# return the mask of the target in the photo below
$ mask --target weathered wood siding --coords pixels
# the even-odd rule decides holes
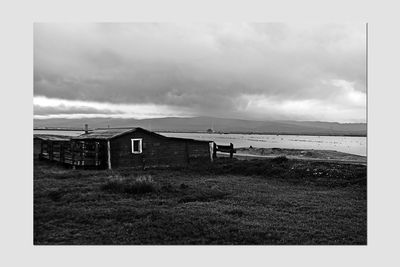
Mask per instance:
[[[210,161],[211,159],[209,143],[203,142],[188,142],[189,158],[189,159],[191,162],[199,160],[205,160]]]
[[[113,139],[111,141],[111,162],[112,168],[129,167],[141,168],[150,167],[185,166],[194,160],[203,159],[210,160],[209,144],[206,142],[199,142],[187,140],[180,140],[172,138],[166,138],[140,131],[136,131]],[[135,139],[140,137],[142,140],[142,153],[138,154],[132,153],[131,139]]]
[[[42,140],[37,138],[34,138],[34,150],[33,148],[34,155],[34,159],[39,158],[39,156],[41,152],[41,146]]]

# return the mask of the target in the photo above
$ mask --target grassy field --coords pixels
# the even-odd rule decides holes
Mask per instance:
[[[41,161],[34,161],[34,244],[220,244],[339,244],[367,244],[367,218],[366,167],[361,165],[353,165],[297,161],[278,158],[272,159],[244,161],[221,159],[212,165],[195,166],[185,169],[136,171],[130,170],[106,171],[71,170]]]

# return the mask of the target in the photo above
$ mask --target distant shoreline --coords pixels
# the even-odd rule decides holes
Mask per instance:
[[[224,132],[218,133],[220,132],[215,132],[210,134],[222,134],[220,135],[227,134],[237,134],[258,135],[291,135],[296,136],[300,135],[305,136],[336,136],[355,137],[367,137],[367,135],[354,134],[328,134],[320,133],[322,134],[306,133],[289,133],[269,132]],[[182,131],[156,131],[154,132],[165,133],[200,133],[207,134],[207,132],[200,132],[186,131],[188,132]]]
[[[298,135],[305,136],[332,136],[355,137],[367,137],[367,135],[359,134],[343,134],[315,133],[291,133],[269,132],[237,132],[233,131],[235,132],[214,132],[209,134],[218,134],[222,135],[227,134],[233,134],[256,135],[277,135],[277,136],[281,135],[298,136]],[[32,130],[37,131],[84,131],[84,129],[70,129],[72,128],[60,129],[62,128],[52,129],[35,128]],[[199,131],[173,131],[157,130],[153,130],[154,132],[163,133],[190,133],[207,134],[207,132]],[[130,127],[113,127],[111,128],[95,128],[98,129],[123,129],[127,128],[128,129]],[[95,129],[91,129],[88,131],[93,130]]]
[[[363,156],[349,153],[340,152],[333,150],[309,149],[297,149],[275,148],[268,148],[246,147],[237,147],[234,156],[235,158],[242,159],[258,159],[279,157],[283,156],[289,159],[297,160],[312,161],[335,162],[340,163],[363,164],[367,164],[367,156]],[[227,156],[226,154],[218,153],[218,155],[223,156]]]

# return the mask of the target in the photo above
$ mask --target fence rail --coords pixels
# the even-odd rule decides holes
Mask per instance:
[[[105,164],[105,161],[102,156],[104,148],[100,147],[98,142],[89,143],[86,147],[80,143],[76,144],[70,141],[61,141],[43,140],[40,144],[40,149],[39,158],[45,159],[57,162],[74,166],[94,166],[99,167]]]
[[[216,155],[217,152],[228,153],[230,154],[230,158],[233,158],[233,154],[236,153],[236,149],[234,149],[234,147],[232,143],[229,144],[231,145],[218,145],[215,143],[214,142],[213,156],[214,158],[218,157]]]

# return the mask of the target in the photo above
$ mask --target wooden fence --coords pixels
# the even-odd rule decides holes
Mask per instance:
[[[231,145],[218,145],[215,143],[214,142],[213,157],[216,158],[217,156],[217,151],[219,152],[228,153],[230,154],[230,158],[233,158],[233,154],[236,153],[236,149],[234,149],[234,147],[232,143],[229,144]]]
[[[101,167],[106,164],[104,154],[104,146],[97,142],[76,142],[68,140],[41,140],[40,145],[40,149],[39,158],[74,166]]]

